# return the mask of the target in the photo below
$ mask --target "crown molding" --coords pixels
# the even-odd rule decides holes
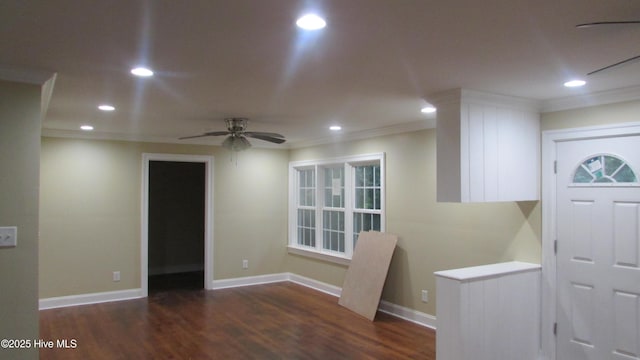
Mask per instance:
[[[45,137],[70,138],[78,139],[97,140],[104,140],[123,141],[138,142],[161,143],[170,143],[196,145],[204,145],[202,144],[198,144],[181,142],[177,139],[173,138],[150,136],[143,136],[131,134],[104,132],[88,132],[77,130],[67,130],[43,128],[41,134]]]
[[[435,128],[435,118],[423,120],[356,132],[340,134],[334,136],[315,139],[290,142],[280,145],[261,142],[255,142],[251,144],[256,148],[275,149],[293,149],[316,146],[334,143],[357,140],[426,129]],[[103,140],[158,143],[162,143],[186,145],[215,146],[221,146],[221,141],[215,140],[213,142],[200,139],[190,140],[180,140],[172,137],[142,136],[134,134],[130,134],[103,132],[87,132],[76,130],[67,130],[43,128],[41,135],[47,137],[68,138],[94,140]]]
[[[616,103],[629,101],[640,100],[640,86],[636,86],[634,87],[630,87],[603,91],[590,93],[586,93],[575,96],[546,100],[541,102],[541,112],[544,113],[560,111]]]
[[[349,133],[337,134],[334,136],[320,138],[316,139],[293,142],[289,143],[289,148],[294,149],[316,146],[328,144],[372,138],[380,136],[402,133],[435,128],[435,117],[424,120],[416,121],[378,128]]]
[[[182,140],[172,137],[150,136],[133,134],[106,132],[54,129],[42,128],[41,135],[45,137],[81,139],[92,140],[115,141],[140,142],[149,143],[175,144],[184,145],[202,146],[221,147],[222,140],[212,140],[209,137],[209,141],[201,139],[187,140]],[[274,144],[260,142],[260,144],[254,142],[251,147],[258,148],[281,149],[288,149],[288,147],[284,147]]]
[[[427,119],[378,128],[354,132],[338,134],[321,138],[288,142],[282,145],[274,145],[267,143],[257,142],[253,145],[257,148],[280,149],[295,149],[351,141],[420,130],[435,128],[436,117],[435,115]],[[636,86],[593,93],[587,93],[575,96],[540,101],[539,112],[544,113],[574,109],[615,103],[629,101],[640,100],[640,86]],[[74,130],[63,130],[42,128],[42,136],[52,137],[100,140],[108,140],[175,144],[188,145],[221,146],[221,141],[209,139],[184,140],[168,137],[150,136],[131,134],[100,132],[82,132]],[[467,96],[471,95],[474,100],[482,99],[482,101],[501,102],[506,98],[499,95],[493,95],[488,99],[479,96],[479,92],[465,90]],[[447,101],[460,94],[452,93],[440,93],[441,100]],[[520,105],[531,108],[535,102],[524,99]],[[0,78],[4,78],[2,68],[0,68]],[[53,74],[49,74],[47,80],[51,78]]]
[[[531,112],[538,112],[540,109],[540,101],[523,97],[511,96],[469,89],[457,88],[429,95],[427,99],[438,107],[442,107],[450,105],[459,106],[463,104],[470,103],[480,104]]]

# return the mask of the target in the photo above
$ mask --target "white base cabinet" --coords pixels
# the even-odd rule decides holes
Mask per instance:
[[[541,265],[518,262],[509,262],[497,264],[436,272],[437,284],[437,325],[436,348],[438,360],[508,360],[512,359],[525,360],[537,359],[540,351],[540,295]]]

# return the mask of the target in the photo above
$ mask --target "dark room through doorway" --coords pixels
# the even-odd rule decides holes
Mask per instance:
[[[149,164],[148,207],[148,289],[149,293],[162,291],[203,289],[204,280],[206,173],[206,164],[201,162],[165,161],[151,160]]]

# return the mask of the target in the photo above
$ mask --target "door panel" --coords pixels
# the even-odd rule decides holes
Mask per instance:
[[[557,237],[558,241],[557,260],[557,360],[598,359],[640,359],[640,188],[638,183],[616,183],[614,167],[626,172],[629,167],[637,171],[640,167],[640,136],[621,136],[623,137],[588,139],[561,142],[557,143]],[[581,180],[593,175],[594,183],[574,183],[574,176],[578,171]]]
[[[592,263],[594,258],[593,253],[593,226],[598,222],[594,217],[594,201],[581,201],[571,200],[569,205],[571,217],[571,233],[569,238],[567,239],[570,250],[569,254],[574,261],[584,261]]]
[[[640,229],[639,215],[640,204],[633,202],[615,202],[614,205],[614,230],[614,265],[624,267],[638,268],[640,255],[640,245],[638,242],[638,229]]]

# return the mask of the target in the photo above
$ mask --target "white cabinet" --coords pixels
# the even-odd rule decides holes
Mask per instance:
[[[525,99],[462,89],[456,89],[431,96],[430,100],[437,108],[437,199],[441,202],[482,202],[505,201],[526,201],[539,199],[540,119],[537,102]]]
[[[540,348],[540,301],[541,265],[518,262],[509,262],[497,264],[436,272],[437,284],[437,326],[436,349],[438,360],[480,360],[513,359],[532,360],[537,359]]]

